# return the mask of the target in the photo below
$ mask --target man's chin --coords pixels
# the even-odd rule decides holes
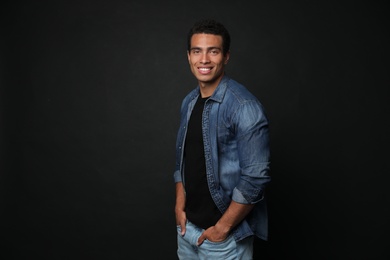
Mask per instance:
[[[210,75],[197,75],[196,77],[198,80],[199,81],[206,83],[210,83],[216,80]]]

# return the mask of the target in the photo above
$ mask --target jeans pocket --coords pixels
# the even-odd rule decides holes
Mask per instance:
[[[234,237],[231,235],[229,235],[225,240],[216,242],[212,241],[205,239],[207,240],[204,240],[203,244],[214,247],[224,247],[233,242],[234,242]]]

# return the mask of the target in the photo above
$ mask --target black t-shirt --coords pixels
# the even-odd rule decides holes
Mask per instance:
[[[185,164],[185,173],[186,207],[186,213],[187,219],[196,225],[204,229],[206,229],[211,226],[215,225],[221,216],[220,212],[216,206],[210,194],[207,181],[205,160],[204,153],[204,147],[202,131],[202,115],[205,102],[208,98],[202,98],[199,96],[191,115],[188,126],[184,152]]]

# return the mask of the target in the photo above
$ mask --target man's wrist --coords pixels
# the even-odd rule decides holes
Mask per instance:
[[[218,221],[215,226],[216,230],[219,232],[224,234],[228,234],[231,230],[233,228],[232,226],[227,224],[220,221]]]
[[[184,210],[185,212],[184,207],[175,207],[175,211],[176,213],[180,212],[184,212]]]

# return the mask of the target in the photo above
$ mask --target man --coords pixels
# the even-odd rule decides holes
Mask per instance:
[[[230,35],[223,25],[217,21],[205,19],[195,23],[188,35],[188,59],[191,70],[199,85],[184,98],[181,108],[181,120],[176,143],[176,165],[174,175],[176,190],[176,200],[175,211],[178,234],[178,248],[177,252],[179,259],[253,259],[253,240],[255,235],[266,241],[268,237],[268,227],[265,197],[265,188],[270,181],[269,170],[270,158],[268,128],[268,122],[261,104],[245,87],[227,76],[224,69],[230,58]]]

